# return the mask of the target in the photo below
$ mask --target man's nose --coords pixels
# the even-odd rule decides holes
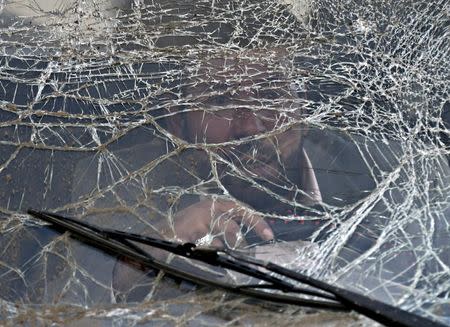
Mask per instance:
[[[233,132],[235,138],[241,138],[256,135],[262,133],[266,131],[266,129],[260,118],[253,112],[249,111],[245,109],[237,109],[236,115],[234,115],[233,120]]]

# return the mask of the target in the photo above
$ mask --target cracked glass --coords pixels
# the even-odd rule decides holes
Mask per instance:
[[[450,178],[449,5],[448,1],[314,0],[207,0],[189,1],[159,0],[51,0],[0,0],[0,250],[1,320],[15,325],[33,321],[35,325],[167,326],[303,324],[307,326],[377,325],[371,320],[359,314],[316,310],[253,300],[172,278],[123,258],[104,253],[64,233],[58,233],[25,213],[30,208],[68,215],[93,224],[164,239],[234,249],[281,265],[450,326]],[[232,283],[252,283],[240,274],[181,259],[158,250],[148,249],[152,256],[198,275]]]

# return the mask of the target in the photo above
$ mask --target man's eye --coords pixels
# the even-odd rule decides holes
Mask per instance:
[[[225,105],[228,101],[228,97],[224,95],[218,95],[216,96],[210,97],[206,102],[207,104],[219,106]]]
[[[271,100],[280,98],[280,94],[276,91],[264,91],[259,94],[260,98],[265,99],[269,99]]]

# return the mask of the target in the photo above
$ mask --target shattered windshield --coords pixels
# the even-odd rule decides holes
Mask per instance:
[[[188,1],[162,0],[52,0],[0,0],[0,250],[1,320],[12,319],[16,325],[29,321],[44,325],[237,325],[274,324],[320,326],[324,324],[365,325],[377,324],[362,315],[310,309],[253,300],[167,276],[125,258],[100,251],[65,233],[59,233],[25,213],[31,207],[77,218],[88,223],[167,240],[235,250],[262,260],[266,260],[450,326],[450,180],[449,1],[311,0],[210,0]],[[179,258],[159,250],[146,248],[153,257],[202,277],[238,284],[254,283],[240,274]]]

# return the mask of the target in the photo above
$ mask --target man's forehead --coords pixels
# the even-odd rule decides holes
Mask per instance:
[[[252,62],[249,58],[231,57],[224,58],[213,58],[209,60],[209,62],[205,63],[204,67],[209,69],[211,73],[213,73],[216,75],[248,75],[257,75],[265,73],[268,71],[268,67],[267,63],[259,62]]]
[[[248,91],[251,92],[267,89],[283,89],[288,92],[290,84],[286,72],[286,65],[282,58],[286,55],[285,50],[274,48],[263,51],[255,50],[248,50],[237,52],[229,51],[225,51],[218,53],[205,53],[200,60],[194,61],[194,65],[190,66],[186,71],[184,82],[184,89],[187,94],[195,95],[211,93],[219,93]]]
[[[209,93],[213,94],[217,93],[236,92],[238,93],[242,91],[261,91],[271,89],[275,90],[280,89],[287,90],[289,85],[286,81],[282,81],[274,78],[273,80],[263,79],[245,79],[237,81],[229,80],[217,80],[189,83],[185,88],[188,94],[191,93],[200,94],[205,93]]]
[[[280,72],[273,71],[268,67],[261,64],[244,63],[236,61],[232,63],[223,63],[224,59],[216,59],[218,66],[209,65],[200,68],[188,78],[186,86],[188,90],[199,92],[211,91],[218,92],[224,92],[232,90],[237,91],[247,89],[285,88],[288,87],[288,79]]]
[[[268,80],[279,79],[283,77],[283,72],[277,67],[279,69],[274,70],[275,66],[269,62],[258,60],[258,62],[249,58],[233,57],[225,57],[223,58],[211,58],[206,61],[202,61],[194,70],[193,73],[199,77],[208,79],[212,81],[216,80],[223,81],[256,80]]]

